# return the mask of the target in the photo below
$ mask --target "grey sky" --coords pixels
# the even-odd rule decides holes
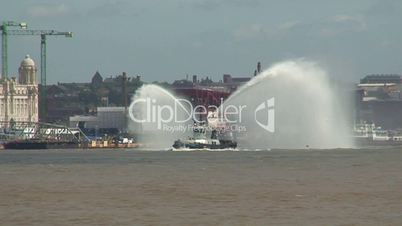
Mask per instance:
[[[225,73],[242,76],[252,74],[257,61],[261,61],[264,68],[276,62],[288,59],[304,57],[318,62],[328,69],[332,77],[342,80],[356,81],[367,73],[402,73],[402,1],[398,0],[279,0],[275,1],[267,0],[71,0],[67,1],[55,0],[0,0],[0,20],[26,21],[31,29],[53,29],[61,31],[73,31],[75,35],[72,39],[61,37],[48,37],[48,83],[54,83],[58,81],[73,82],[89,81],[96,69],[105,77],[126,71],[131,75],[141,75],[145,81],[163,80],[170,81],[194,74],[210,76],[217,80]],[[10,37],[9,56],[9,72],[16,75],[19,63],[28,52],[39,65],[39,37]]]

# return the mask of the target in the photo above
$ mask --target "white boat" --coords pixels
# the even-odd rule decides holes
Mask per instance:
[[[192,150],[198,150],[221,149],[235,149],[237,146],[237,142],[232,139],[228,139],[228,137],[218,133],[218,131],[214,129],[209,130],[209,127],[201,125],[196,125],[193,129],[193,136],[185,140],[176,140],[173,145],[173,149]]]

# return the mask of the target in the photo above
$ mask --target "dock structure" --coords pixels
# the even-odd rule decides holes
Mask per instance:
[[[107,149],[124,148],[137,148],[142,146],[132,140],[134,139],[123,138],[123,140],[119,140],[113,137],[104,137],[92,140],[87,137],[79,128],[72,128],[61,125],[37,122],[5,121],[0,121],[0,149],[74,149],[78,148],[85,149],[102,149],[109,148]]]
[[[47,123],[33,122],[16,121],[10,120],[12,121],[0,121],[0,139],[3,143],[10,142],[18,142],[31,141],[53,143],[75,143],[77,144],[88,143],[89,141],[88,137],[78,128],[71,128],[61,125],[51,124]]]

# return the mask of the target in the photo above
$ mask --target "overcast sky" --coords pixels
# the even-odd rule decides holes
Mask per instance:
[[[22,1],[8,0],[0,0],[0,20],[26,21],[30,29],[49,29],[74,32],[74,38],[48,37],[48,83],[89,81],[97,69],[104,78],[125,71],[132,75],[141,75],[144,81],[164,80],[171,81],[195,74],[212,77],[218,81],[225,72],[237,76],[247,76],[252,74],[257,61],[261,61],[264,68],[276,62],[297,58],[305,58],[316,61],[325,67],[333,78],[346,81],[355,81],[369,73],[402,73],[402,1],[398,0],[217,0],[28,0]],[[9,40],[9,72],[16,75],[18,66],[25,54],[30,54],[39,65],[40,37],[32,37],[11,36]]]

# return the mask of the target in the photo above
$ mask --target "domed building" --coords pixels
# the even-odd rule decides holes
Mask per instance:
[[[19,68],[18,82],[14,76],[12,79],[6,78],[0,81],[0,121],[5,122],[38,122],[38,87],[36,79],[37,68],[34,61],[33,61],[28,54],[22,61]]]
[[[37,84],[36,79],[36,75],[37,69],[34,62],[30,57],[29,55],[26,55],[25,59],[21,62],[19,69],[19,84],[30,85],[32,85]]]

